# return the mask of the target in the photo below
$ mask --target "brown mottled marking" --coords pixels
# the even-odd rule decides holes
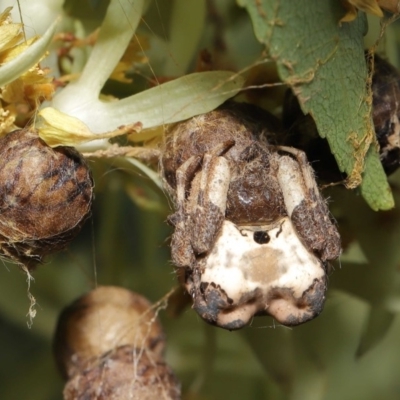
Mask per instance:
[[[64,147],[52,148],[48,146],[32,131],[24,129],[11,132],[0,140],[0,251],[2,255],[30,268],[42,260],[42,257],[66,246],[80,230],[90,211],[93,194],[93,183],[90,171],[81,155],[74,148]]]

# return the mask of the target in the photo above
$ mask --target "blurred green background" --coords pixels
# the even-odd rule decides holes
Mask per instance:
[[[165,311],[159,313],[167,335],[167,360],[181,381],[185,399],[274,399],[307,400],[400,399],[400,209],[377,213],[370,210],[357,192],[335,187],[324,191],[340,229],[346,250],[329,278],[329,290],[325,310],[317,319],[295,329],[276,325],[269,317],[256,318],[250,326],[238,332],[228,332],[208,326],[188,307],[179,316],[173,317]],[[91,161],[96,187],[93,217],[70,247],[37,268],[30,290],[37,302],[37,313],[31,328],[27,328],[29,305],[26,276],[15,266],[4,263],[0,271],[0,399],[61,400],[63,384],[57,373],[52,357],[52,337],[58,315],[63,308],[85,292],[98,285],[119,285],[141,293],[153,302],[158,301],[177,284],[169,258],[168,239],[172,231],[165,221],[172,206],[149,178],[118,161]],[[217,67],[238,70],[255,64],[263,49],[254,37],[251,22],[246,12],[231,0],[199,1],[152,1],[139,31],[149,38],[149,64],[132,69],[133,84],[127,85],[109,81],[104,92],[125,96],[147,87],[153,72],[159,77],[178,76],[194,69],[198,50],[208,48]],[[84,33],[100,23],[108,3],[102,0],[90,1],[67,0],[63,7],[69,17],[80,21]],[[257,93],[258,102],[279,115],[284,88],[279,87]],[[383,45],[388,58],[398,66],[398,26],[394,24],[388,28]],[[390,180],[396,204],[400,204],[400,175],[398,171]],[[369,35],[366,40],[374,41],[379,30],[379,20],[371,17]],[[275,69],[268,64],[261,67],[266,81],[276,79]],[[178,17],[186,12],[188,6],[193,19]]]

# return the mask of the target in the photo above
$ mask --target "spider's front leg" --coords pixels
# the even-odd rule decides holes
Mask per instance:
[[[201,160],[201,156],[192,156],[179,167],[176,172],[176,194],[175,198],[176,204],[176,209],[175,213],[169,216],[168,220],[170,224],[174,226],[174,231],[171,241],[171,255],[172,261],[176,267],[190,267],[195,261],[195,256],[191,244],[191,238],[188,234],[188,229],[190,225],[190,214],[187,209],[187,198],[186,194],[189,189],[190,183],[195,175],[196,170],[199,168]]]
[[[189,201],[191,205],[191,239],[192,247],[196,255],[207,253],[212,247],[220,230],[225,217],[228,190],[230,182],[231,173],[228,160],[222,156],[217,156],[208,153],[204,155],[202,168],[199,174],[195,179],[193,183]]]
[[[278,178],[283,195],[286,209],[300,237],[309,249],[316,254],[323,262],[336,259],[340,255],[341,251],[340,235],[331,219],[329,211],[325,201],[322,197],[317,186],[312,168],[311,168],[303,151],[290,147],[278,146],[277,150],[288,153],[294,157],[287,155],[281,155],[277,154],[278,168]]]
[[[192,156],[176,170],[176,179],[177,185],[176,194],[177,212],[170,217],[170,222],[176,227],[171,241],[172,260],[177,267],[193,267],[197,256],[207,252],[211,249],[221,228],[225,215],[227,196],[231,174],[228,160],[221,155],[235,143],[226,141],[202,156]]]

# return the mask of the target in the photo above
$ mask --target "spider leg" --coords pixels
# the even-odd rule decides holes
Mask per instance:
[[[176,193],[176,212],[169,217],[169,221],[175,228],[171,241],[171,255],[173,264],[178,267],[187,267],[192,265],[195,261],[195,256],[191,244],[191,239],[187,232],[190,225],[190,216],[187,210],[187,198],[186,194],[189,189],[189,185],[196,171],[200,167],[201,157],[199,156],[192,156],[181,165],[176,172],[176,182],[177,186]]]
[[[191,234],[192,240],[192,248],[196,254],[202,254],[210,251],[222,226],[225,216],[228,190],[231,178],[231,173],[228,160],[223,155],[236,143],[232,140],[218,144],[208,152],[204,154],[202,168],[196,180],[192,185],[191,202],[192,200],[192,230]]]
[[[203,156],[203,166],[198,180],[192,193],[195,204],[192,210],[192,247],[196,254],[200,254],[208,252],[212,247],[220,230],[225,217],[227,196],[231,175],[229,163],[227,159],[223,157],[217,157],[208,153]]]
[[[277,146],[276,150],[288,153],[292,156],[276,154],[278,166],[278,178],[283,195],[287,211],[301,239],[308,247],[311,250],[319,256],[322,261],[327,261],[335,259],[340,255],[341,249],[340,236],[335,225],[331,220],[329,211],[325,201],[322,197],[317,186],[312,168],[308,163],[305,153],[302,151],[294,148],[283,146]]]
[[[172,262],[179,267],[193,267],[197,256],[209,251],[212,247],[220,230],[225,217],[226,203],[231,174],[228,160],[221,155],[234,145],[234,140],[221,143],[203,155],[192,156],[181,165],[176,172],[176,212],[168,219],[175,228],[171,243],[172,254]]]

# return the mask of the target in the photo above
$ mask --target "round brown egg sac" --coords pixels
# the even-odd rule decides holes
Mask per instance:
[[[400,75],[397,69],[379,56],[375,55],[374,60],[374,71],[372,77],[372,97],[373,101],[372,114],[376,135],[380,148],[380,158],[385,171],[388,175],[397,170],[400,165]]]
[[[169,366],[153,353],[127,345],[118,348],[102,356],[96,364],[76,375],[67,382],[63,392],[65,400],[123,400],[127,399],[134,400],[180,400],[180,385]]]
[[[21,129],[10,133],[0,139],[0,254],[30,269],[38,263],[48,254],[63,248],[77,235],[90,212],[93,195],[93,183],[90,171],[83,158],[75,149],[68,147],[51,148],[32,131],[25,129]]]
[[[160,357],[165,346],[162,328],[153,310],[150,302],[141,296],[124,288],[109,286],[104,286],[93,290],[80,298],[63,310],[59,318],[54,340],[54,352],[58,366],[64,378],[70,378],[94,363],[105,353],[124,345],[128,345],[151,352]]]

